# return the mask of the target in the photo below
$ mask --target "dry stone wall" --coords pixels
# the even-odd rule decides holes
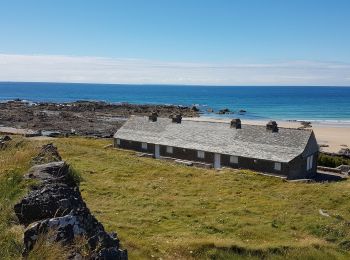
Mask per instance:
[[[119,241],[116,233],[107,233],[101,223],[93,216],[82,198],[80,191],[70,168],[66,162],[62,161],[56,147],[51,144],[43,146],[38,156],[34,158],[33,162],[36,163],[46,162],[32,167],[26,175],[26,178],[38,180],[38,182],[21,201],[14,206],[14,210],[20,223],[26,226],[24,237],[24,250],[23,255],[26,256],[32,250],[40,236],[46,236],[51,241],[61,242],[69,251],[70,259],[111,259],[125,260],[128,258],[127,251],[120,248]],[[80,238],[84,238],[87,244],[89,255],[81,255],[79,251],[74,250],[74,241]]]

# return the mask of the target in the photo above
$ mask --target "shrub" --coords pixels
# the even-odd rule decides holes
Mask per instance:
[[[320,153],[318,160],[318,165],[328,167],[337,167],[341,165],[350,165],[350,159],[346,159],[342,157],[338,156],[333,156]]]

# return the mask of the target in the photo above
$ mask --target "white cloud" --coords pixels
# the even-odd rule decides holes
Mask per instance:
[[[96,57],[85,57],[42,55],[22,55],[0,54],[0,81],[28,81],[61,82],[106,83],[162,84],[189,84],[222,85],[321,85],[350,86],[350,64],[333,62],[322,62],[298,61],[279,63],[235,64],[186,63],[174,62],[163,62],[133,59],[123,59]]]

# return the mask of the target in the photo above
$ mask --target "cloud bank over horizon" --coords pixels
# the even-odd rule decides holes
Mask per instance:
[[[96,57],[48,55],[28,55],[0,54],[0,81],[39,82],[57,82],[90,83],[138,84],[177,84],[200,85],[237,85],[241,86],[250,85],[293,86],[309,85],[350,86],[350,64],[337,62],[294,61],[270,63],[234,63],[230,64],[214,63],[167,62],[136,59],[127,59]]]

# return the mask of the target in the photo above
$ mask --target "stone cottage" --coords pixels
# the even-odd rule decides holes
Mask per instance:
[[[209,164],[215,168],[227,167],[247,169],[286,176],[288,179],[311,178],[316,174],[318,151],[318,146],[313,130],[285,128],[279,127],[275,121],[268,122],[265,126],[257,125],[249,125],[241,124],[241,119],[233,119],[231,123],[206,121],[183,120],[180,115],[169,118],[159,118],[156,113],[148,117],[141,117],[133,116],[114,134],[114,147],[133,150],[152,154],[156,158],[167,157]]]

